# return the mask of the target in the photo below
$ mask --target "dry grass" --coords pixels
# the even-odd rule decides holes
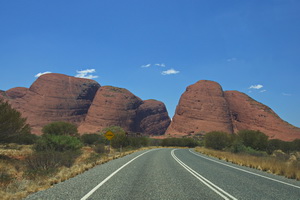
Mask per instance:
[[[82,147],[82,154],[76,159],[74,164],[70,168],[64,167],[60,167],[56,173],[54,174],[42,176],[38,176],[33,179],[25,175],[26,167],[24,160],[32,153],[31,145],[17,145],[11,144],[9,145],[0,145],[0,193],[1,199],[6,200],[15,200],[24,198],[30,194],[39,191],[49,188],[53,185],[66,180],[84,172],[92,168],[97,165],[108,162],[108,161],[119,158],[138,151],[157,147],[152,147],[142,148],[135,150],[125,151],[121,153],[116,151],[112,149],[110,155],[102,155],[95,153],[93,148],[89,147]]]
[[[300,161],[296,159],[294,159],[284,160],[273,155],[274,156],[261,156],[263,157],[254,156],[246,154],[240,154],[242,153],[237,154],[229,152],[213,150],[211,149],[207,149],[203,147],[198,147],[194,149],[201,153],[214,157],[243,166],[247,166],[248,167],[257,169],[268,172],[273,174],[285,176],[285,177],[293,179],[300,180]],[[292,154],[291,158],[294,156]]]

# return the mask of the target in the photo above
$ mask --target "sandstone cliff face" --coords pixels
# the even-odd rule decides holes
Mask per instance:
[[[22,87],[15,87],[17,88],[13,88],[9,90],[8,90],[5,92],[8,97],[12,99],[21,98],[26,95],[27,91],[28,93],[28,88]]]
[[[254,130],[259,130],[269,136],[270,139],[278,139],[290,141],[295,139],[300,138],[300,129],[295,127],[284,121],[270,108],[256,101],[245,94],[237,91],[225,91],[225,97],[228,103],[232,118],[232,121],[234,132],[238,132],[240,130],[247,130],[245,129]]]
[[[41,134],[41,128],[48,123],[55,121],[65,121],[79,124],[85,117],[96,92],[100,86],[97,82],[87,79],[76,78],[60,74],[56,74],[52,73],[43,75],[34,82],[29,89],[25,88],[14,88],[5,92],[11,105],[22,113],[23,117],[27,117],[27,121],[32,127],[32,133]]]
[[[142,104],[142,100],[134,95],[126,89],[109,86],[104,86],[99,89],[91,106],[88,112],[88,114],[84,122],[79,126],[79,132],[95,132],[100,131],[104,128],[111,126],[119,126],[123,128],[127,131],[134,129],[134,121],[136,113],[136,109]]]
[[[254,100],[245,94],[235,91],[227,91],[223,92],[221,87],[218,83],[210,81],[199,81],[193,85],[189,86],[182,96],[177,107],[176,112],[166,134],[173,135],[186,135],[200,133],[206,133],[212,131],[224,131],[230,133],[235,133],[241,130],[258,130],[268,135],[270,139],[279,139],[288,141],[300,138],[300,128],[295,127],[282,120],[277,114],[268,107]]]
[[[111,126],[120,126],[125,130],[129,132],[139,132],[145,134],[163,134],[167,128],[169,124],[170,118],[169,118],[165,107],[163,103],[154,101],[143,101],[139,98],[127,90],[126,89],[109,86],[104,86],[99,89],[91,106],[86,117],[85,121],[80,125],[79,130],[80,133],[89,132],[96,132],[100,131],[104,128]]]
[[[202,80],[188,87],[181,97],[174,116],[166,134],[177,135],[183,135],[199,133],[204,133],[209,132],[214,130],[219,131],[232,132],[233,130],[229,111],[227,101],[225,100],[223,91],[221,87],[218,83],[211,81]]]
[[[171,121],[169,117],[165,106],[162,102],[154,100],[145,100],[147,101],[143,101],[143,105],[142,103],[137,110],[136,123],[136,132],[139,132],[150,135],[163,135],[168,127]]]
[[[88,79],[77,78],[60,74],[49,73],[41,76],[32,84],[30,88],[17,87],[6,91],[0,91],[0,97],[7,101],[16,109],[22,113],[22,116],[27,118],[27,122],[31,125],[33,134],[41,134],[41,130],[44,125],[56,121],[64,121],[73,123],[79,126],[79,133],[91,133],[99,131],[110,126],[120,126],[129,132],[139,132],[145,134],[150,134],[159,135],[165,133],[170,121],[165,105],[161,102],[153,100],[143,101],[132,93],[125,89],[108,86],[102,87],[95,81]]]
[[[1,90],[0,91],[0,98],[2,99],[6,99],[6,95],[5,91]]]

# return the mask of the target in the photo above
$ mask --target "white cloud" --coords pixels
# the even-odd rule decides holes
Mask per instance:
[[[263,88],[263,85],[257,84],[259,85],[252,85],[248,88],[251,89],[259,89]]]
[[[232,62],[237,61],[237,58],[230,58],[226,60],[228,61],[226,62]]]
[[[146,64],[148,65],[143,65],[140,67],[144,68],[148,68],[152,65],[150,64]]]
[[[78,73],[74,76],[80,78],[92,79],[97,78],[98,78],[98,76],[92,75],[89,73],[94,73],[97,71],[94,69],[85,69],[87,70],[75,71]]]
[[[292,96],[292,94],[286,93],[282,93],[282,95],[287,96]]]
[[[37,77],[41,77],[39,76],[46,74],[51,73],[53,72],[47,71],[45,72],[39,73],[34,76]]]
[[[162,72],[161,74],[163,75],[167,75],[176,74],[180,72],[178,71],[176,71],[176,70],[172,68],[172,69],[167,70]]]
[[[159,64],[155,64],[155,65],[160,67],[164,67],[167,66],[163,63]]]
[[[261,90],[260,93],[266,92],[268,90]]]

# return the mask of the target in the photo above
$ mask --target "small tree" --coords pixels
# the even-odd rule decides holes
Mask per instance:
[[[76,125],[75,125],[71,123],[59,121],[57,122],[53,122],[48,124],[43,127],[42,131],[44,134],[57,135],[63,135],[78,136],[78,131]]]
[[[124,129],[118,126],[111,126],[106,128],[101,131],[103,135],[104,134],[108,131],[109,131],[113,132],[115,136],[112,138],[111,142],[111,146],[114,148],[127,147],[129,144],[129,139],[126,135]]]
[[[256,150],[260,150],[265,151],[267,147],[268,143],[268,136],[263,133],[259,131],[247,130],[243,130],[238,132],[238,136],[241,140],[243,144],[247,147],[250,147]]]
[[[82,142],[86,145],[100,144],[103,143],[103,144],[105,143],[105,139],[104,136],[100,135],[101,134],[97,134],[93,133],[95,134],[83,134],[80,138]]]
[[[36,143],[34,146],[34,150],[38,152],[43,151],[58,151],[62,152],[67,151],[74,151],[81,150],[79,149],[83,146],[81,142],[78,138],[67,135],[54,135],[46,134],[48,135],[43,135]]]
[[[204,138],[205,147],[212,148],[217,150],[221,150],[228,146],[230,142],[230,139],[228,134],[224,132],[212,131],[214,132],[210,132],[205,135]]]
[[[30,134],[30,127],[26,122],[26,118],[21,118],[21,113],[11,107],[11,106],[6,100],[6,102],[2,99],[0,99],[0,142],[8,142],[13,138],[21,134]]]

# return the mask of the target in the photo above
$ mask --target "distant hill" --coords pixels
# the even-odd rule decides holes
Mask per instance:
[[[170,123],[170,119],[165,106],[162,102],[150,100],[144,101],[134,95],[126,89],[108,86],[101,87],[100,84],[93,80],[73,77],[61,74],[50,73],[41,76],[28,88],[17,87],[6,91],[0,91],[0,97],[6,99],[16,109],[22,113],[23,117],[27,117],[27,122],[31,125],[33,133],[39,135],[43,126],[54,121],[66,121],[76,124],[79,128],[79,133],[89,133],[99,131],[109,126],[120,126],[129,132],[139,132],[145,134],[159,135],[164,134],[167,128]]]
[[[167,135],[179,136],[199,134],[204,134],[211,131],[224,131],[230,133],[235,133],[241,130],[247,129],[252,130],[258,130],[268,135],[270,139],[279,139],[289,141],[300,138],[300,129],[284,121],[270,108],[256,101],[245,94],[237,91],[227,91],[223,92],[222,87],[217,83],[212,81],[202,80],[194,84],[187,87],[186,91],[182,94],[174,116],[170,125],[166,132]]]
[[[61,74],[50,73],[41,76],[28,88],[18,87],[5,91],[0,91],[0,97],[6,99],[16,109],[20,111],[32,128],[33,133],[40,135],[43,126],[54,121],[64,121],[71,122],[77,125],[80,133],[90,133],[99,131],[109,126],[120,126],[128,132],[137,132],[148,135],[162,135],[164,134],[177,137],[189,135],[202,134],[212,131],[224,131],[230,133],[235,133],[241,130],[247,129],[252,130],[259,130],[268,135],[270,139],[278,139],[289,141],[300,138],[300,129],[284,121],[270,108],[256,101],[245,94],[237,91],[223,91],[221,86],[217,83],[212,81],[202,80],[188,87],[181,97],[174,116],[171,122],[164,103],[154,100],[142,100],[126,89],[110,86],[102,86],[94,80],[73,77]]]

